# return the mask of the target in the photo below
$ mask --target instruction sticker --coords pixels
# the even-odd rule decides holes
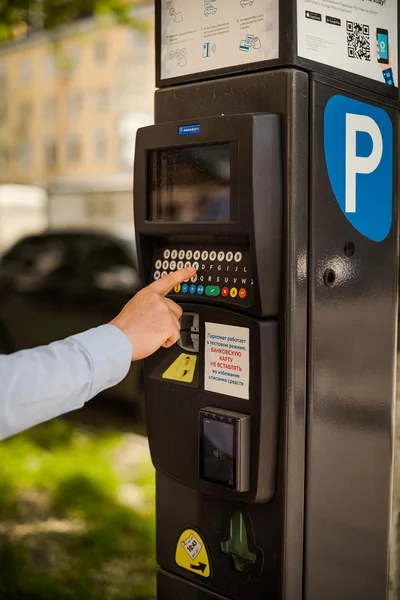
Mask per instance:
[[[279,56],[279,0],[189,0],[164,0],[161,4],[161,78],[165,79],[213,70],[275,59]]]
[[[204,388],[208,391],[249,400],[250,337],[250,329],[241,327],[224,325],[215,323],[205,323],[205,377]]]
[[[193,355],[181,354],[163,374],[162,378],[185,383],[192,383],[194,378],[197,357]]]
[[[298,55],[303,57],[393,86],[398,86],[398,3],[394,0],[354,0],[347,2],[336,0],[297,0]]]
[[[193,530],[187,528],[181,535],[177,544],[175,558],[176,564],[182,568],[206,578],[210,577],[211,571],[209,557],[204,542],[199,534]]]

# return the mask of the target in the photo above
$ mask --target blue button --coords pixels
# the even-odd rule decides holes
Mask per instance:
[[[204,287],[203,285],[199,285],[197,289],[197,293],[200,295],[202,295],[204,292]]]
[[[191,294],[195,294],[197,289],[196,286],[197,285],[192,284],[189,289],[190,293]]]
[[[190,287],[186,284],[183,284],[181,290],[183,294],[186,294],[188,292],[189,288]]]

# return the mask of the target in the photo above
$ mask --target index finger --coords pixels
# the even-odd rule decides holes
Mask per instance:
[[[192,268],[184,268],[177,271],[169,274],[162,278],[157,281],[153,282],[150,286],[154,291],[164,296],[165,296],[177,285],[194,276],[196,272],[196,269],[191,267]]]

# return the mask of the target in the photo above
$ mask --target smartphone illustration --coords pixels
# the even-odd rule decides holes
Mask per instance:
[[[378,57],[378,62],[384,64],[389,64],[389,47],[388,30],[377,28],[377,33],[378,53],[379,59]]]

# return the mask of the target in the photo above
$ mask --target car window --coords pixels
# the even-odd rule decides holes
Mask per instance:
[[[1,265],[2,272],[8,276],[16,288],[21,291],[36,290],[41,287],[45,287],[57,285],[65,285],[76,273],[73,257],[64,240],[54,237],[44,237],[26,238],[11,249],[3,258]]]
[[[140,287],[140,281],[131,253],[126,251],[123,246],[108,240],[104,240],[93,246],[81,265],[81,280],[85,286],[90,285],[96,290],[96,293],[100,291],[114,293],[119,291],[130,295],[136,292]]]
[[[89,273],[98,274],[96,273],[107,271],[116,267],[133,267],[133,262],[129,255],[118,245],[111,242],[106,241],[96,244],[87,254],[84,263],[84,270]]]

